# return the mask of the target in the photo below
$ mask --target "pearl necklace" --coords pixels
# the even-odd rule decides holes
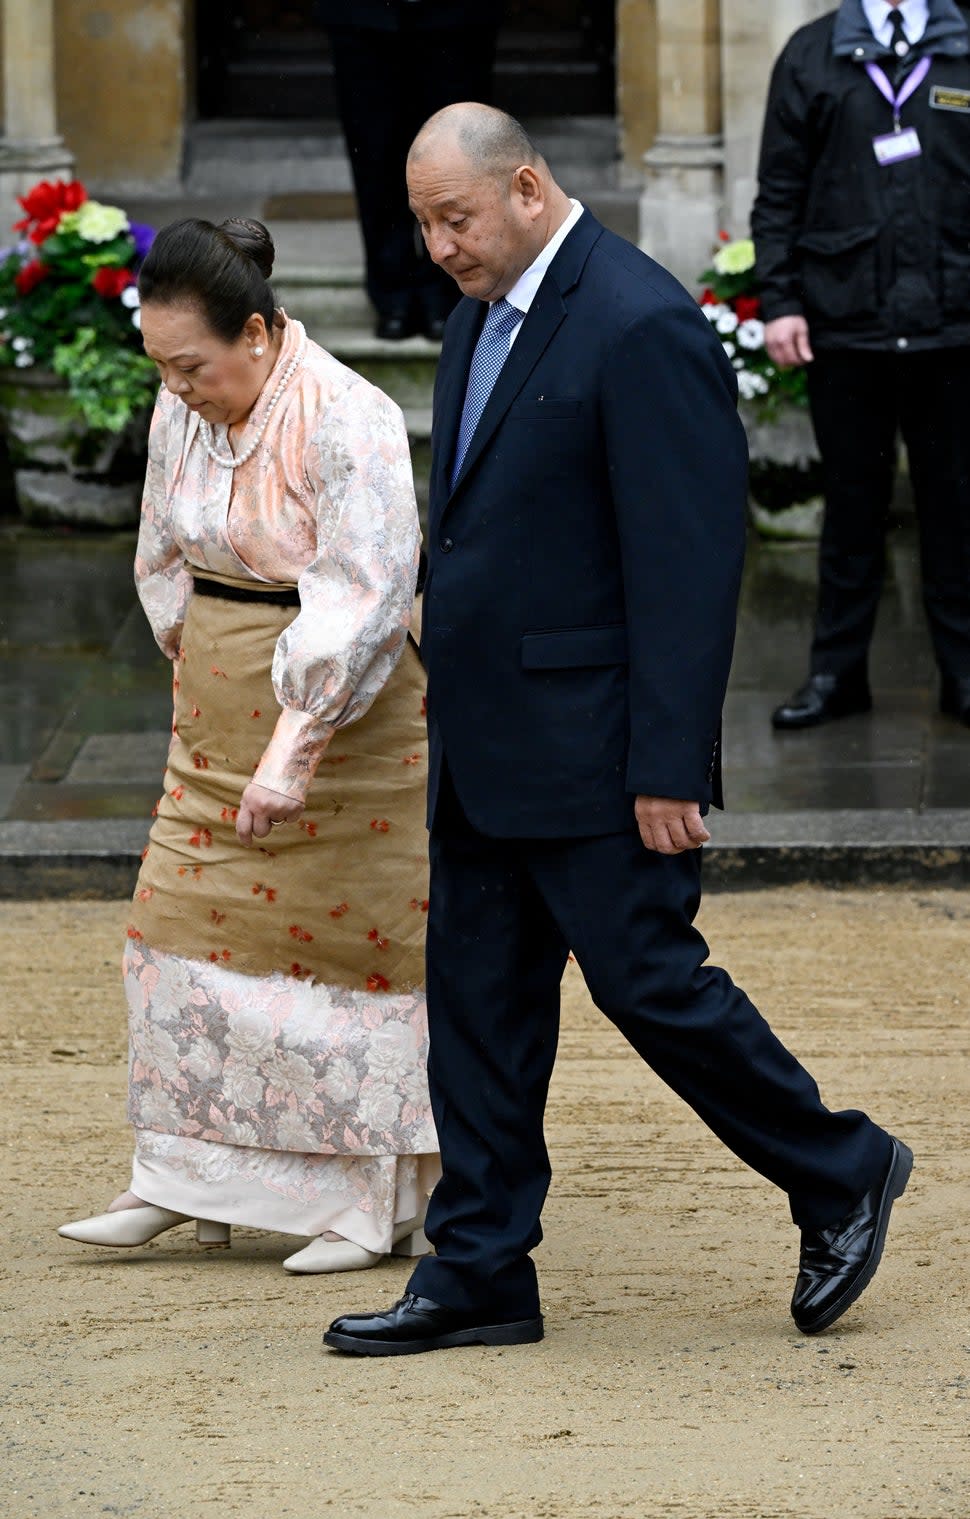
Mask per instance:
[[[252,456],[262,439],[276,405],[303,358],[303,345],[295,356],[294,356],[284,370],[270,399],[263,419],[252,440],[243,451],[236,455],[220,453],[214,443],[211,425],[204,419],[200,419],[200,435],[205,450],[211,460],[223,467],[233,470],[239,468]]]

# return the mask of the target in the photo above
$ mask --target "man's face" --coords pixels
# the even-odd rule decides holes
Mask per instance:
[[[457,146],[429,150],[408,165],[409,199],[431,259],[455,279],[463,294],[488,302],[504,297],[541,251],[542,234],[537,230],[543,207],[542,191],[532,170],[519,170],[504,179],[476,170]]]

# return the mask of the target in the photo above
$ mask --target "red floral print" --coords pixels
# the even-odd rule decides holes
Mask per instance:
[[[390,822],[386,819],[375,819],[370,822],[370,828],[374,831],[382,833],[387,833],[391,827]]]
[[[329,914],[333,919],[338,919],[345,915],[349,910],[349,904],[344,902],[330,910]]]
[[[304,943],[312,942],[314,937],[313,934],[304,929],[300,925],[294,924],[289,926],[289,932],[290,936],[299,942]]]
[[[379,973],[373,973],[368,978],[366,984],[367,992],[388,991],[390,987],[390,983],[388,979]]]

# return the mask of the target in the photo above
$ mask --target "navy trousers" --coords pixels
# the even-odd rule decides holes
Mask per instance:
[[[654,1070],[740,1158],[787,1192],[796,1224],[816,1228],[837,1222],[881,1174],[889,1159],[889,1137],[860,1111],[831,1112],[822,1105],[815,1081],[777,1039],[751,1002],[724,971],[706,964],[708,948],[693,923],[700,901],[700,852],[664,857],[645,850],[634,827],[622,834],[567,840],[497,840],[475,832],[448,784],[431,835],[432,880],[427,940],[431,1099],[442,1152],[443,1176],[431,1199],[426,1230],[438,1253],[419,1262],[409,1289],[446,1305],[526,1318],[538,1313],[538,1282],[529,1253],[541,1240],[540,1216],[551,1174],[543,1132],[543,1113],[558,1040],[560,983],[570,949],[575,953],[594,1001]]]

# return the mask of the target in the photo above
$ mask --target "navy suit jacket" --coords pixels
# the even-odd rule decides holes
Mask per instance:
[[[450,481],[471,356],[488,307],[465,297],[449,318],[435,385],[427,578],[422,624],[422,654],[427,671],[430,746],[429,821],[433,825],[444,758],[465,813],[479,832],[496,837],[580,837],[631,827],[634,796],[646,794],[720,805],[719,731],[732,653],[745,539],[747,447],[738,414],[736,375],[707,319],[671,274],[585,213],[558,249],[491,394],[453,490]]]

